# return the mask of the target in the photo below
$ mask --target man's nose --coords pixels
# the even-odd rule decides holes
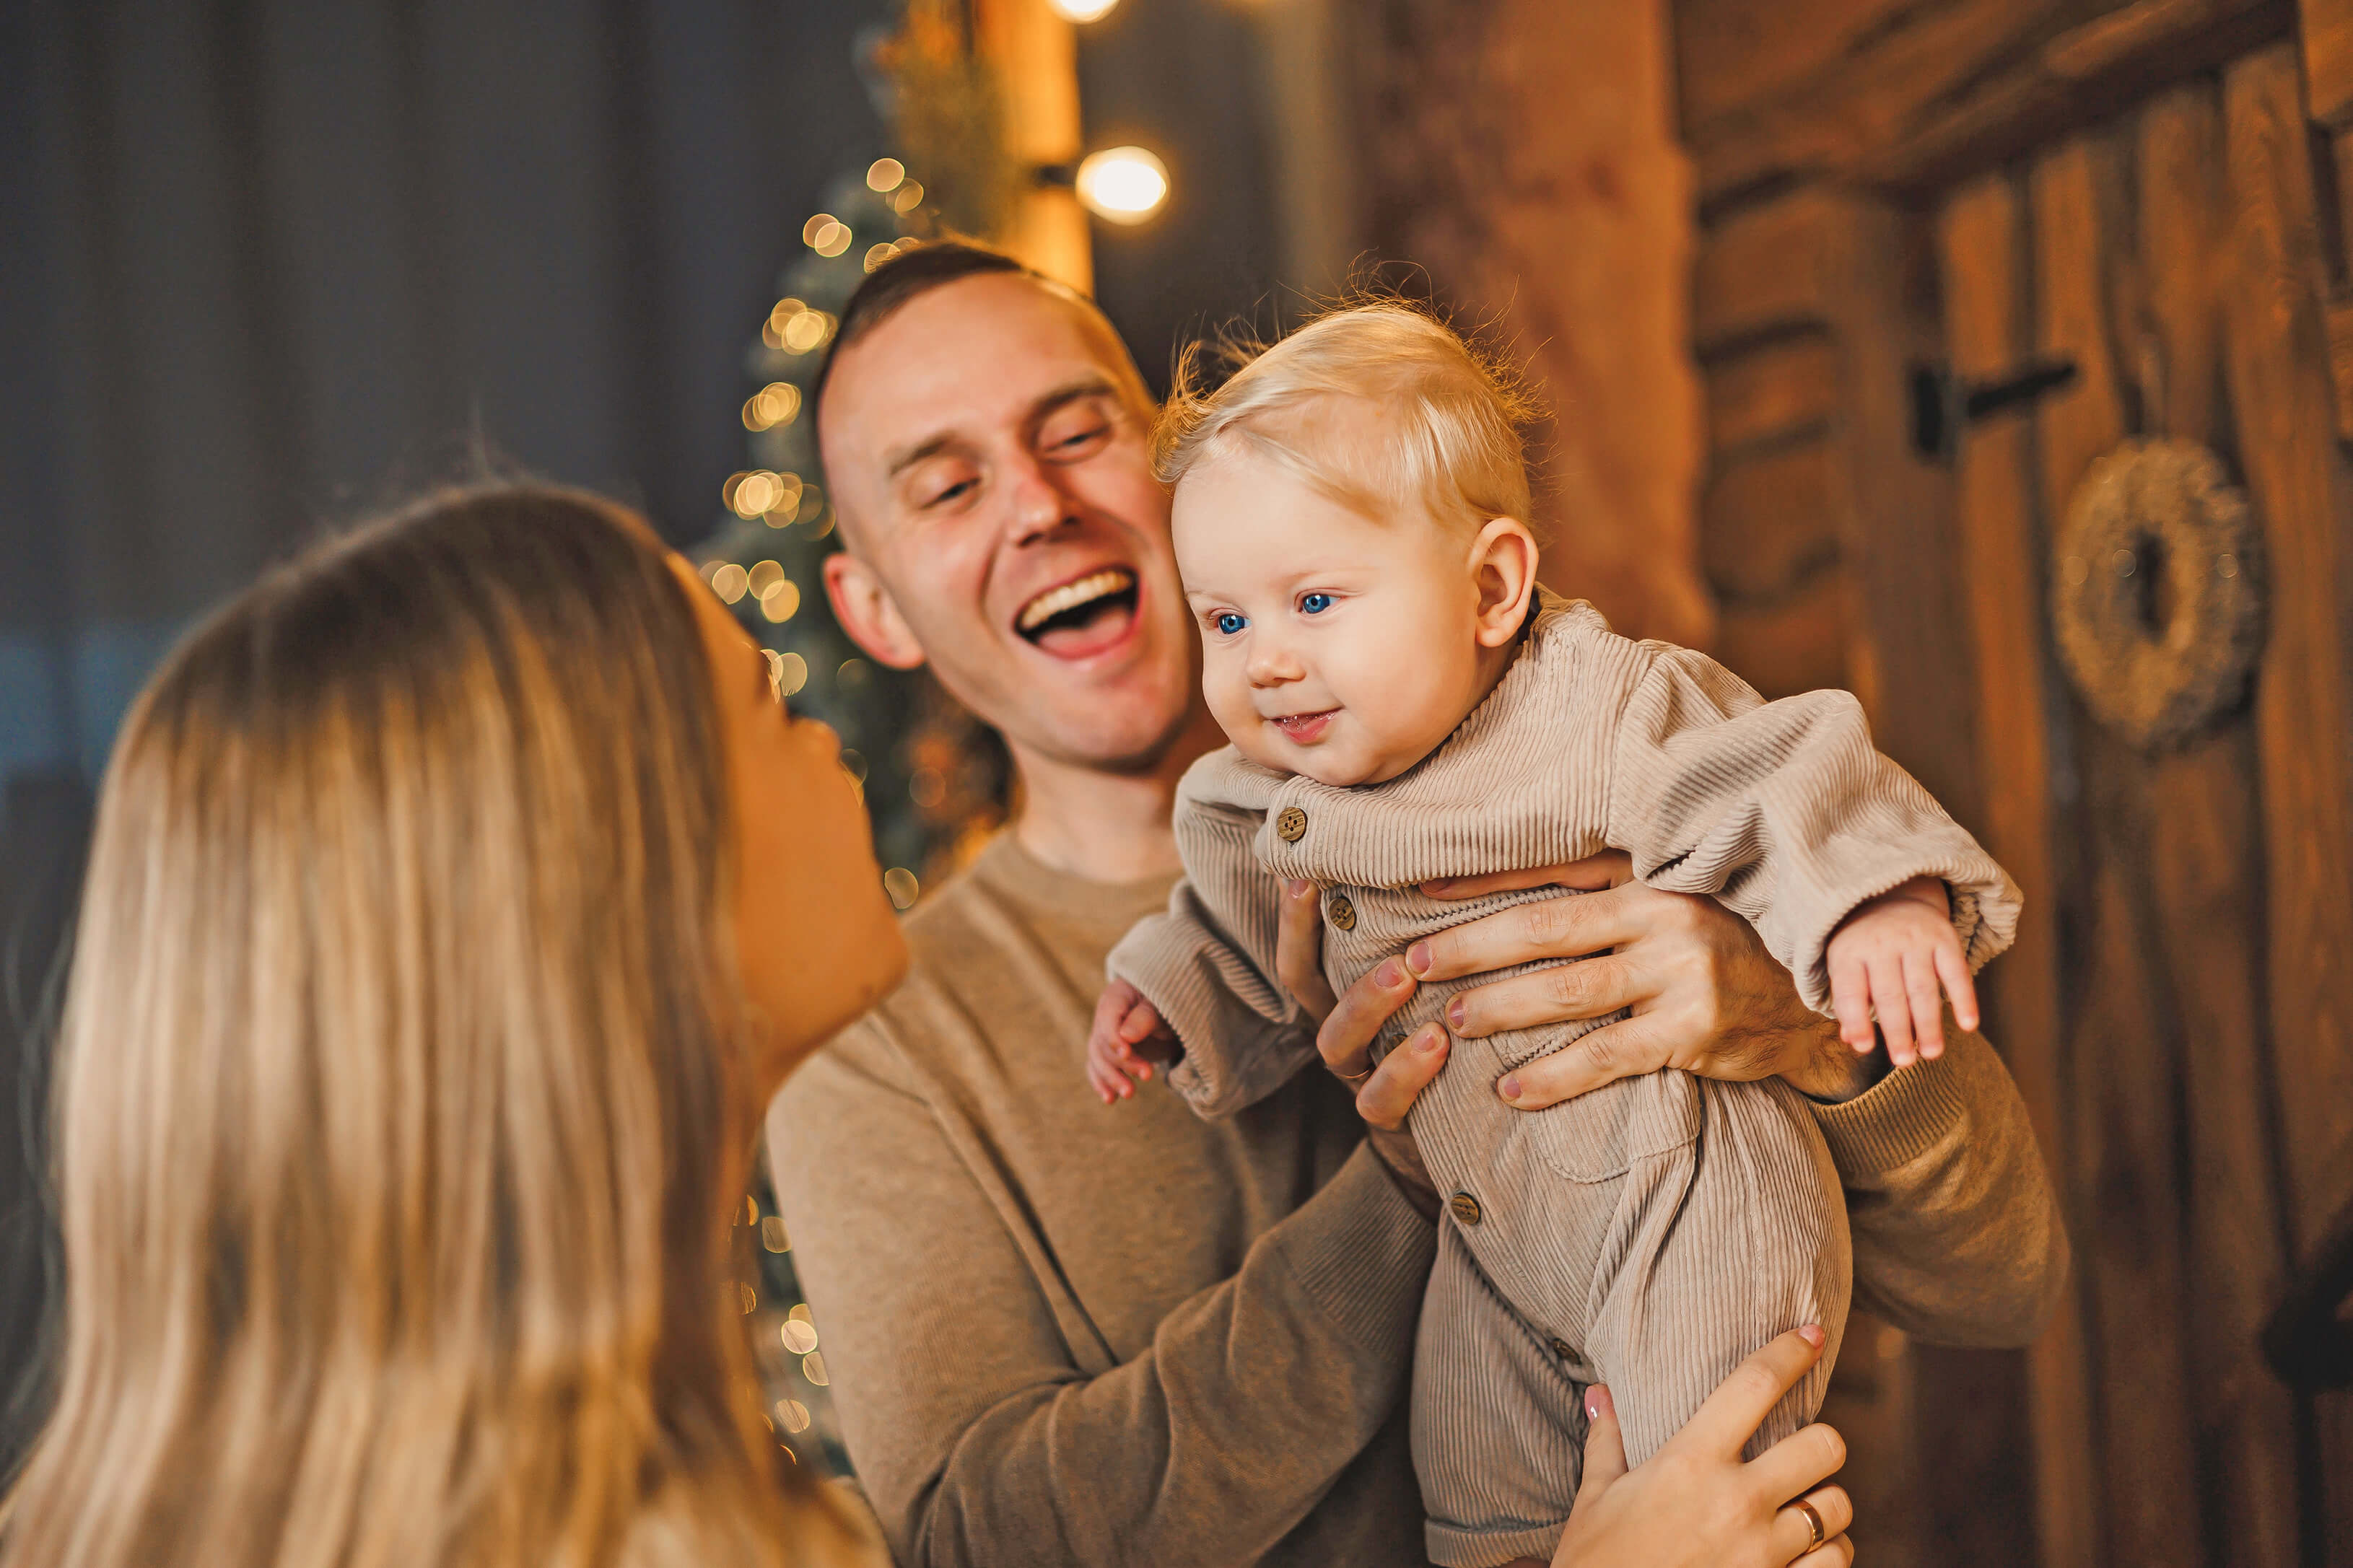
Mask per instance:
[[[1043,467],[1033,460],[1022,463],[1013,472],[1008,492],[1008,530],[1013,542],[1021,544],[1044,536],[1076,519],[1076,510],[1064,491]]]

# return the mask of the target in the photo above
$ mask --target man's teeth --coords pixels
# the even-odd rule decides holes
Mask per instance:
[[[1131,572],[1115,568],[1101,571],[1052,590],[1031,601],[1020,613],[1018,628],[1026,634],[1055,616],[1096,599],[1128,589],[1134,580]]]

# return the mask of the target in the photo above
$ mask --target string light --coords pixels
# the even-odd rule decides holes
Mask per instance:
[[[723,489],[723,500],[738,515],[746,519],[758,517],[775,508],[784,499],[785,488],[780,476],[766,470],[750,470],[733,476]]]
[[[870,247],[863,259],[863,269],[870,274],[884,262],[899,253],[899,247],[892,242],[882,242]]]
[[[904,868],[894,867],[884,873],[882,879],[884,889],[896,909],[903,910],[911,907],[920,895],[920,884],[913,873]]]
[[[744,405],[743,423],[748,430],[762,431],[791,423],[797,416],[801,405],[801,394],[797,386],[788,382],[775,382],[756,392]],[[782,346],[780,334],[778,342],[770,346]]]
[[[1081,25],[1097,21],[1117,7],[1119,0],[1050,0],[1050,9],[1069,22]]]
[[[806,1320],[788,1318],[780,1327],[781,1342],[788,1352],[797,1355],[806,1354],[815,1351],[818,1342],[818,1337],[813,1325]]]
[[[769,1252],[780,1254],[789,1251],[789,1242],[785,1222],[780,1215],[763,1216],[760,1227],[763,1247]]]
[[[883,157],[875,161],[867,171],[866,183],[869,188],[878,193],[887,194],[893,191],[904,182],[906,171],[903,164],[894,158]]]
[[[910,179],[902,184],[892,195],[891,205],[894,211],[902,215],[911,212],[922,204],[924,196],[924,188],[919,182]]]
[[[757,595],[763,616],[770,624],[781,624],[791,619],[800,606],[802,595],[799,587],[788,579],[777,581]]]
[[[808,666],[804,657],[797,652],[787,652],[781,655],[778,662],[777,683],[779,693],[786,697],[792,697],[806,688],[808,677]],[[773,1247],[770,1250],[782,1250]]]
[[[1163,206],[1170,189],[1167,169],[1158,157],[1144,148],[1130,146],[1103,150],[1083,159],[1076,172],[1075,189],[1081,202],[1092,213],[1109,222],[1128,225],[1145,222]]]
[[[747,572],[747,589],[754,598],[764,598],[785,581],[785,572],[779,562],[771,559],[756,562]]]
[[[831,332],[833,320],[824,312],[813,310],[803,310],[785,322],[781,331],[781,346],[793,354],[803,354],[820,345]],[[847,245],[848,229],[839,228],[843,243],[822,254],[838,255]]]
[[[712,576],[712,585],[724,603],[732,605],[740,601],[746,592],[748,574],[744,567],[737,563],[726,563],[719,566]]]

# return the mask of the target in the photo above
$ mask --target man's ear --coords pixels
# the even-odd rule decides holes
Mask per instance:
[[[1479,596],[1476,638],[1482,647],[1505,647],[1518,635],[1536,588],[1539,549],[1530,531],[1518,519],[1495,518],[1486,523],[1472,544],[1469,563]]]
[[[834,552],[824,561],[824,577],[828,598],[838,620],[853,641],[878,662],[896,669],[913,669],[925,663],[925,652],[898,610],[885,584],[868,564],[846,551]]]

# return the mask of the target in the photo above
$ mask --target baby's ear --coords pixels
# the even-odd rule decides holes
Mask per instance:
[[[1519,520],[1502,516],[1486,521],[1472,543],[1469,563],[1478,591],[1477,641],[1485,647],[1503,647],[1518,635],[1536,588],[1539,550],[1531,531]]]

